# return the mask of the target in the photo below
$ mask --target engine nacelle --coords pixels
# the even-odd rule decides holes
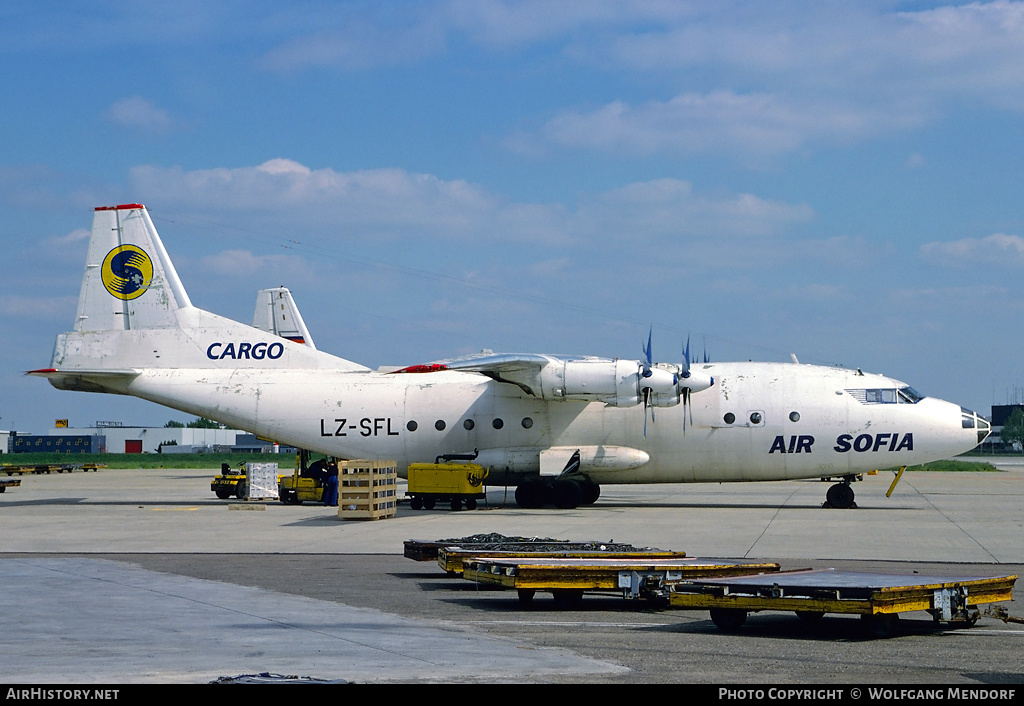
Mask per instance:
[[[646,389],[647,405],[657,407],[669,407],[678,405],[681,400],[678,375],[674,371],[661,367],[650,367],[648,376],[644,377],[642,367],[638,383],[641,391],[641,399],[644,398]]]
[[[650,367],[649,374],[645,377],[643,363],[633,360],[584,359],[564,361],[553,358],[540,372],[543,399],[559,399],[589,402],[598,401],[614,407],[629,407],[643,404],[646,399],[647,406],[670,407],[681,404],[683,387],[698,393],[714,384],[710,375],[692,370],[687,378],[682,378],[677,366],[661,364]]]
[[[637,406],[641,401],[639,382],[640,366],[637,361],[596,359],[566,361],[555,360],[544,367],[541,372],[543,395],[546,399],[562,399],[592,402],[597,401],[616,407]]]

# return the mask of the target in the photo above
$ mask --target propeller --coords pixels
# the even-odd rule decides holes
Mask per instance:
[[[690,364],[690,336],[688,335],[685,346],[682,352],[683,358],[681,366],[681,378],[686,379],[691,377]],[[690,412],[690,420],[692,424],[692,408],[688,409],[688,405],[690,393],[689,387],[681,387],[680,392],[681,401],[683,408],[683,431],[685,435],[687,419],[687,413]]]
[[[683,403],[683,430],[685,434],[688,416],[692,425],[692,409],[689,405],[690,394],[710,388],[714,383],[714,379],[704,370],[694,370],[689,335],[682,349],[682,360],[677,373],[663,367],[654,367],[653,360],[652,332],[649,332],[648,340],[643,347],[644,358],[640,363],[639,377],[638,381],[644,408],[644,435],[646,439],[647,419],[647,410],[650,409],[651,422],[655,420],[654,408],[658,406],[672,406]]]
[[[649,331],[649,335],[647,343],[643,350],[645,357],[642,364],[642,379],[648,379],[653,375],[652,348],[652,341],[653,325]],[[651,420],[654,421],[654,409],[649,404],[652,391],[649,386],[641,386],[644,409],[644,418],[643,437],[646,438],[647,420],[647,411],[650,406]]]
[[[643,435],[646,439],[647,419],[647,412],[650,408],[651,422],[655,421],[654,405],[652,403],[656,384],[664,387],[667,383],[677,390],[679,379],[677,375],[671,373],[671,383],[664,376],[670,375],[667,371],[659,370],[658,374],[661,379],[655,379],[655,371],[653,367],[652,342],[652,329],[650,329],[647,344],[643,347],[644,357],[641,367],[641,378],[640,383],[644,408],[644,422]],[[645,386],[644,381],[650,381]]]

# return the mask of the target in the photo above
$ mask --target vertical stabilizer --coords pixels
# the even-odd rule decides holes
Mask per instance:
[[[77,315],[74,327],[79,332],[173,327],[177,325],[176,310],[192,306],[187,295],[162,244],[146,209],[141,203],[95,208],[93,224]]]
[[[316,348],[300,314],[290,291],[284,287],[259,290],[257,297],[253,321],[253,327],[295,342],[304,344],[312,349]]]

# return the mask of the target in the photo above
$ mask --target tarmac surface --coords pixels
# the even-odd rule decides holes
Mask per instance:
[[[855,484],[857,509],[823,509],[825,482],[801,482],[604,487],[596,505],[572,510],[520,510],[503,488],[489,489],[488,502],[476,511],[414,510],[402,503],[394,518],[375,521],[340,521],[335,508],[217,500],[209,488],[213,470],[110,470],[22,476],[22,484],[0,495],[0,581],[7,605],[0,615],[0,682],[26,684],[207,683],[221,678],[266,673],[337,682],[378,683],[474,683],[929,684],[991,685],[1024,683],[1024,625],[983,617],[974,628],[953,628],[923,612],[903,614],[898,637],[868,640],[856,616],[829,615],[811,629],[789,613],[765,612],[752,615],[737,634],[719,631],[704,611],[678,610],[613,596],[587,595],[577,606],[561,607],[544,594],[523,607],[513,591],[489,589],[444,573],[436,564],[403,558],[403,544],[407,539],[434,540],[488,533],[579,541],[612,541],[684,552],[693,557],[777,561],[785,569],[826,567],[923,575],[976,576],[1019,575],[1024,567],[1024,460],[1010,460],[996,473],[906,473],[889,499],[884,496],[893,476],[884,472]],[[1001,603],[1013,616],[1024,617],[1024,600]]]

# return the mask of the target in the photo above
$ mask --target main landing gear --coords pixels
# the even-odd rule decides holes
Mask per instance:
[[[856,508],[855,498],[855,494],[851,486],[854,476],[845,476],[842,481],[831,486],[826,493],[826,500],[824,507],[843,509]]]
[[[595,503],[600,494],[600,486],[587,479],[576,479],[560,477],[538,477],[523,481],[517,487],[515,494],[517,505],[522,508],[533,509],[549,505],[564,509],[570,509]]]

